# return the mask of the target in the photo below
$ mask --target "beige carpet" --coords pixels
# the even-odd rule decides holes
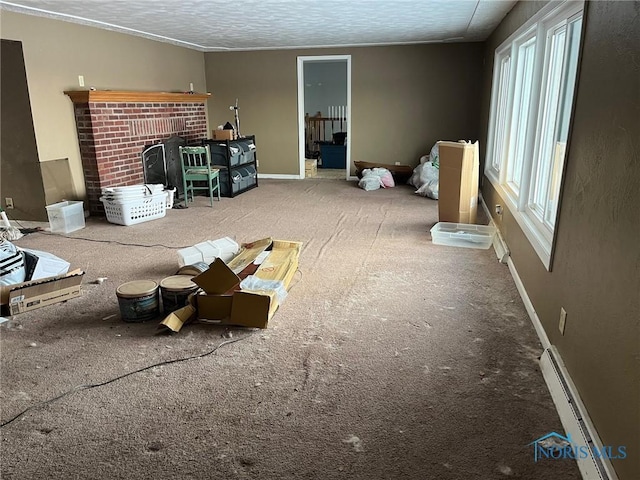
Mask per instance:
[[[580,475],[573,461],[534,461],[530,441],[562,428],[538,367],[539,343],[506,266],[498,263],[493,251],[435,246],[428,231],[437,219],[437,202],[415,195],[409,186],[366,192],[351,182],[308,179],[304,181],[261,180],[258,188],[210,207],[204,197],[192,208],[168,211],[165,218],[125,228],[98,218],[88,219],[86,228],[67,237],[32,233],[15,242],[20,246],[49,251],[87,271],[81,298],[16,316],[1,326],[1,419],[4,424],[29,407],[38,406],[2,427],[2,479],[527,479],[577,479]],[[156,321],[134,324],[121,322],[114,289],[121,283],[136,279],[161,279],[178,269],[175,248],[227,235],[242,243],[268,236],[305,242],[299,270],[289,295],[265,331],[192,324],[176,335],[156,335]],[[157,366],[112,382],[115,377],[162,362],[207,353],[222,345],[215,353],[187,361]],[[43,406],[37,404],[71,392]],[[103,284],[92,283],[99,277],[108,277]],[[103,384],[90,389],[77,386]]]

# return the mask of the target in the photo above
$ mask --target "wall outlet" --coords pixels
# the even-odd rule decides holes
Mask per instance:
[[[5,204],[7,209],[14,209],[14,205],[13,200],[11,197],[6,197],[5,200]]]
[[[396,165],[401,165],[401,162],[396,161],[395,164]]]
[[[500,205],[496,204],[495,207],[495,213],[500,216],[503,214],[503,207]]]
[[[78,78],[78,82],[80,87],[84,87],[85,85],[84,77],[83,75],[79,75]]]
[[[563,334],[564,336],[566,322],[567,314],[566,310],[562,307],[561,308],[559,324],[559,330],[562,336]]]

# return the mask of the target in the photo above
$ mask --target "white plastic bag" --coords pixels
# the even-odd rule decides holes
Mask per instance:
[[[383,185],[380,175],[374,173],[374,170],[379,170],[374,168],[375,169],[364,169],[362,172],[362,178],[358,181],[358,186],[366,191],[376,190],[382,187]]]
[[[439,183],[439,171],[438,164],[435,164],[431,161],[427,161],[423,166],[421,177],[423,183],[416,193],[436,200],[438,199]]]
[[[429,155],[423,155],[420,159],[420,164],[414,170],[410,178],[408,179],[407,184],[412,185],[418,189],[414,192],[419,195],[437,200],[439,188],[439,150],[438,143],[434,143]]]
[[[381,188],[382,184],[380,178],[376,176],[370,175],[368,176],[364,176],[358,181],[358,186],[366,191],[370,191],[375,190]]]
[[[253,291],[274,291],[280,305],[283,302],[287,296],[287,292],[282,281],[276,280],[265,280],[253,275],[248,275],[245,279],[241,281],[240,286],[242,290]]]
[[[66,274],[70,267],[70,263],[50,253],[42,251],[29,249],[21,249],[25,254],[25,267],[27,280],[36,280]]]
[[[418,188],[422,185],[419,183],[419,179],[423,164],[421,160],[421,163],[416,167],[414,169],[412,174],[407,181],[407,184],[413,186],[417,188]]]
[[[379,177],[380,179],[382,188],[390,188],[395,186],[395,182],[391,173],[388,169],[380,167],[376,167],[371,170],[371,174]]]
[[[23,282],[25,282],[26,272],[23,252],[10,242],[6,241],[2,241],[0,244],[0,285],[11,285]]]
[[[435,165],[439,165],[439,149],[437,141],[433,146],[430,152],[429,156],[429,160]]]

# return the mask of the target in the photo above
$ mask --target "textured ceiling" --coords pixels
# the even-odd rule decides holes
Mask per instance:
[[[239,0],[183,0],[0,0],[1,9],[43,16],[146,37],[203,51],[215,51],[381,45],[441,42],[472,42],[485,40],[516,2],[505,0]]]

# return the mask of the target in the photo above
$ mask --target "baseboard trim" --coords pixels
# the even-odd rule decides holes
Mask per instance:
[[[531,320],[542,345],[543,349],[550,348],[551,344],[537,314],[520,277],[510,256],[507,261],[507,264],[522,300]]]
[[[278,179],[293,180],[297,180],[302,179],[302,177],[298,175],[286,174],[266,174],[258,173],[258,179]]]
[[[295,180],[299,180],[304,178],[298,175],[286,174],[266,174],[258,173],[258,179],[274,179]],[[357,176],[349,176],[348,181],[357,181],[359,180]]]

